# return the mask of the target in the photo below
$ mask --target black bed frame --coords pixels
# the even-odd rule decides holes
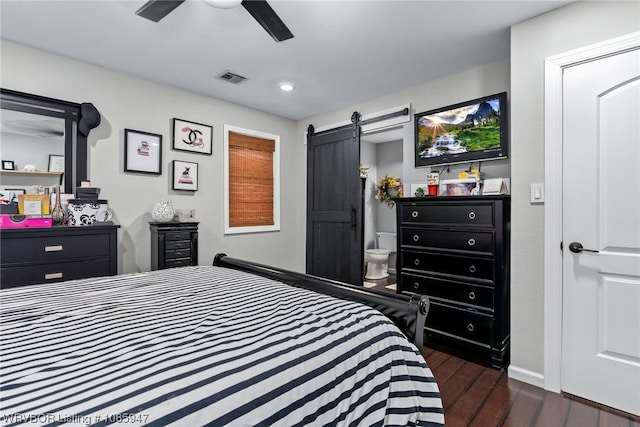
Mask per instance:
[[[213,265],[248,272],[299,287],[340,298],[359,302],[369,306],[381,312],[394,322],[414,345],[421,351],[423,345],[424,325],[429,308],[429,301],[426,296],[414,294],[410,296],[379,291],[310,275],[299,273],[229,257],[225,254],[219,252],[214,258]]]

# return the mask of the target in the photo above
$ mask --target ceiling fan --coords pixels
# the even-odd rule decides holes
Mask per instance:
[[[222,8],[230,8],[241,4],[266,31],[278,42],[293,38],[293,35],[283,22],[271,7],[266,0],[205,0],[205,2],[215,7]],[[183,3],[186,0],[149,0],[139,9],[135,13],[140,16],[155,22],[158,22]]]

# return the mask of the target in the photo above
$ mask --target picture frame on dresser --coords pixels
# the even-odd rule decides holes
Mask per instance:
[[[124,154],[124,172],[130,172],[161,175],[162,173],[162,135],[158,134],[130,129],[124,129],[124,143],[125,147]]]

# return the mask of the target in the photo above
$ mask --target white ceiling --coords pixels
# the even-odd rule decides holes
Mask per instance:
[[[292,119],[300,119],[331,111],[483,64],[509,57],[509,26],[566,4],[571,1],[429,1],[425,0],[403,1],[270,1],[271,6],[294,34],[294,38],[277,44],[242,7],[231,9],[216,9],[198,0],[188,0],[157,24],[133,14],[145,1],[66,0],[62,1],[0,0],[2,38],[178,87],[190,91],[237,103]],[[238,85],[214,79],[226,69],[249,79]],[[291,93],[280,92],[277,84],[282,81],[292,81],[297,88]]]

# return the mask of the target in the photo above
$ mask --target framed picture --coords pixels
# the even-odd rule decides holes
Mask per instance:
[[[15,169],[15,165],[14,161],[6,160],[2,160],[2,170],[13,170]]]
[[[462,196],[479,195],[479,188],[477,188],[477,183],[475,179],[452,179],[450,180],[444,180],[440,181],[440,194],[448,196]]]
[[[210,155],[212,154],[212,126],[175,118],[173,120],[173,150],[179,150],[193,152]]]
[[[50,154],[49,156],[48,171],[51,172],[64,172],[65,170],[65,157],[62,155],[56,155]]]
[[[173,190],[180,190],[197,191],[198,187],[198,163],[175,160],[173,162]]]
[[[3,204],[14,203],[18,203],[18,196],[26,194],[26,189],[20,189],[4,188],[0,190],[0,203]]]
[[[125,129],[125,139],[124,172],[134,172],[161,175],[162,143],[162,135],[128,129]]]

